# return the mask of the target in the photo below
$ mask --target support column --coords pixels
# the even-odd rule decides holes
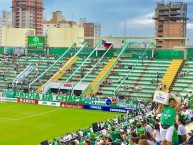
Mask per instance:
[[[187,48],[185,48],[184,51],[184,60],[187,60]]]

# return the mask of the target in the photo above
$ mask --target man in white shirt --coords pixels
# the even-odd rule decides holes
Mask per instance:
[[[150,133],[150,135],[153,135],[153,129],[150,125],[149,126],[145,120],[143,123],[143,125],[146,131]]]
[[[79,130],[79,133],[82,138],[83,136],[83,131],[81,130]]]
[[[103,136],[106,136],[107,132],[106,133],[106,129],[103,129],[101,132]]]
[[[185,107],[189,106],[189,104],[188,95],[186,95],[184,101],[184,106],[187,106]]]
[[[182,109],[182,114],[186,115],[188,118],[190,122],[192,117],[192,116],[189,111],[189,109],[188,111],[186,106],[185,105]]]

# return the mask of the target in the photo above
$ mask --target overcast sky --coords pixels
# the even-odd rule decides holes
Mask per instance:
[[[80,18],[86,18],[87,22],[101,23],[102,27],[102,35],[105,36],[109,35],[116,36],[124,36],[124,26],[126,21],[126,36],[155,36],[154,29],[154,22],[152,18],[154,14],[156,3],[161,0],[44,0],[44,8],[45,6],[44,16],[46,19],[50,19],[53,11],[62,11],[65,19],[70,20],[79,21]],[[193,0],[181,0],[188,4],[188,19],[189,17],[187,28],[187,33],[189,40],[189,44],[193,45]],[[1,16],[2,10],[11,11],[11,8],[10,8],[12,0],[0,0],[0,14]],[[169,0],[171,1],[181,1],[179,0]],[[164,1],[168,2],[168,0]]]

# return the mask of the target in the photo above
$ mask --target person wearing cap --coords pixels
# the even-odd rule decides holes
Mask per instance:
[[[162,145],[172,145],[172,137],[174,129],[174,125],[176,116],[177,115],[179,110],[181,106],[181,102],[174,94],[170,93],[169,95],[171,98],[169,100],[169,105],[166,105],[160,104],[156,112],[158,114],[162,113],[160,121],[160,134],[162,141]]]
[[[96,138],[95,140],[96,134],[92,133],[90,135],[90,139],[91,145],[95,145],[96,143]]]
[[[121,139],[117,138],[114,142],[116,143],[120,143],[121,144],[122,143]]]

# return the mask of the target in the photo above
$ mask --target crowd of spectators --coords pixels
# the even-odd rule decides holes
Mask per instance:
[[[169,105],[160,105],[157,108],[156,105],[152,107],[147,107],[147,106],[143,109],[139,109],[137,112],[129,111],[125,114],[116,117],[112,119],[108,119],[107,121],[99,122],[89,127],[72,133],[68,133],[58,138],[53,139],[50,143],[50,145],[93,145],[153,145],[160,145],[163,140],[162,145],[165,145],[165,139],[170,141],[168,145],[178,145],[182,143],[186,143],[190,145],[193,143],[193,137],[190,138],[188,142],[186,133],[187,134],[185,125],[186,125],[193,121],[193,113],[185,99],[182,103],[182,108],[180,101],[176,100],[176,96],[172,93],[170,98]],[[170,112],[173,116],[173,120],[169,117],[171,125],[163,125],[163,121],[167,121],[167,111],[168,110],[164,111],[166,107],[174,108],[173,114]],[[170,127],[173,131],[169,133],[167,131]],[[193,134],[190,133],[191,137]],[[160,106],[164,108],[159,108]],[[175,112],[177,113],[175,117]]]

